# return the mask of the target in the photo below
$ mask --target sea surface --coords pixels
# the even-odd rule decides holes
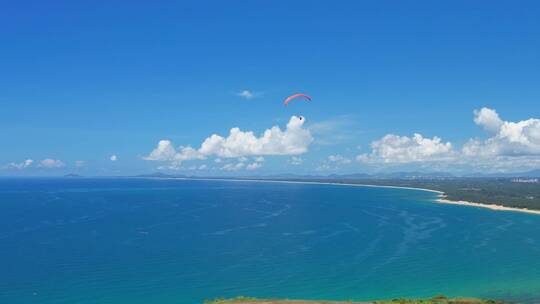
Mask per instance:
[[[206,299],[237,296],[280,298],[355,300],[387,299],[398,297],[425,297],[441,294],[452,296],[470,296],[514,300],[533,303],[540,301],[540,216],[434,203],[435,193],[413,190],[325,185],[222,181],[109,178],[2,178],[0,182],[0,304],[37,303],[200,304]]]

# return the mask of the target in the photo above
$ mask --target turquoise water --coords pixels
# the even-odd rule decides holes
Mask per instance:
[[[205,299],[243,295],[248,296],[282,298],[364,300],[410,296],[421,297],[438,294],[485,297],[534,302],[540,301],[540,216],[432,203],[434,193],[411,190],[302,184],[134,179],[0,179],[0,303],[200,303]]]

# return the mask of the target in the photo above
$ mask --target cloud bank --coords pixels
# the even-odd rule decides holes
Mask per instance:
[[[386,135],[382,138],[371,143],[371,154],[361,154],[356,158],[360,161],[368,163],[402,163],[421,162],[448,159],[452,154],[452,144],[449,142],[443,142],[440,137],[426,138],[416,132],[412,137],[402,136],[391,134]]]
[[[450,142],[444,142],[440,137],[427,138],[420,134],[415,134],[411,137],[389,134],[371,143],[371,153],[358,155],[356,160],[368,164],[384,164],[433,163],[464,166],[488,169],[502,170],[534,167],[540,165],[540,119],[532,118],[516,122],[505,121],[500,118],[496,110],[485,107],[474,111],[474,122],[488,133],[488,139],[471,139],[460,149],[456,150]]]
[[[494,110],[486,108],[474,112],[475,116],[474,120],[476,124],[480,126],[490,133],[491,137],[483,141],[476,139],[472,139],[464,146],[463,151],[465,155],[472,156],[488,157],[499,156],[540,156],[540,119],[531,118],[526,120],[515,122],[504,121],[500,119],[498,113]]]
[[[231,129],[228,136],[224,137],[216,134],[211,135],[204,140],[197,149],[190,146],[182,146],[175,148],[174,144],[169,140],[161,140],[153,151],[142,159],[153,161],[166,161],[178,164],[184,161],[193,160],[202,160],[212,156],[220,158],[237,158],[253,156],[280,155],[298,155],[307,152],[309,146],[312,142],[313,138],[309,130],[304,127],[305,119],[296,116],[292,116],[283,131],[278,125],[267,129],[258,137],[253,131],[243,131],[236,127]],[[261,165],[251,164],[247,169],[257,169]],[[254,163],[260,163],[259,160]],[[245,167],[239,164],[239,167]]]
[[[27,159],[23,161],[18,163],[14,162],[9,163],[5,168],[10,169],[14,169],[21,170],[29,168],[42,168],[47,169],[62,168],[66,166],[64,162],[60,160],[56,159],[47,158],[40,161],[36,164],[36,162],[35,161],[31,159]]]
[[[348,158],[338,154],[336,155],[332,155],[328,156],[327,160],[332,163],[341,164],[350,164],[352,161]]]
[[[65,166],[64,162],[63,162],[60,160],[47,158],[41,161],[38,166],[44,168],[60,168]]]
[[[30,167],[33,163],[33,161],[32,159],[28,159],[18,163],[12,162],[7,165],[7,168],[17,169],[19,170]]]

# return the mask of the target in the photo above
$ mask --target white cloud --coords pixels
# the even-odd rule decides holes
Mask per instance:
[[[449,142],[443,142],[440,138],[435,136],[431,139],[425,138],[420,134],[415,133],[412,137],[393,135],[395,134],[389,134],[378,140],[371,143],[372,150],[370,154],[362,154],[357,157],[358,161],[369,163],[406,163],[432,161],[447,159],[452,156],[452,144]]]
[[[86,164],[86,162],[81,160],[77,160],[76,162],[75,160],[75,167],[80,168],[85,166]]]
[[[339,170],[342,166],[343,165],[347,165],[353,162],[352,161],[352,160],[348,158],[338,154],[334,155],[330,155],[324,160],[322,162],[316,169],[318,171]]]
[[[292,156],[289,160],[288,162],[293,165],[301,165],[303,163],[303,159],[300,157],[296,156]]]
[[[143,158],[146,160],[174,160],[175,156],[176,156],[177,152],[173,145],[171,141],[167,140],[161,140],[158,142],[158,146],[147,156]]]
[[[162,161],[168,161],[180,163],[187,160],[204,159],[210,156],[215,156],[219,158],[240,158],[253,156],[260,157],[263,155],[296,155],[306,153],[313,139],[309,130],[303,127],[305,119],[293,115],[283,131],[278,125],[266,130],[265,130],[261,136],[257,136],[251,131],[243,131],[238,128],[232,128],[228,136],[224,137],[214,134],[204,140],[198,149],[190,147],[181,147],[177,150],[171,141],[167,140],[161,140],[158,145],[149,155],[144,157],[145,160]],[[240,160],[245,162],[248,159]]]
[[[175,150],[174,144],[168,140],[160,140],[157,147],[147,156],[142,158],[146,160],[157,161],[169,161],[174,162],[180,164],[182,161],[200,159],[204,159],[207,157],[191,147],[184,147],[182,146]]]
[[[484,107],[479,110],[474,110],[474,122],[478,125],[482,127],[486,130],[492,132],[497,132],[500,128],[503,123],[498,114],[495,110]]]
[[[220,169],[227,171],[237,171],[243,169],[245,166],[245,164],[241,162],[235,164],[231,163],[226,164]]]
[[[292,155],[305,153],[313,139],[309,130],[302,128],[305,120],[299,117],[292,116],[285,130],[281,130],[277,125],[265,131],[262,136],[258,137],[251,131],[242,131],[238,128],[232,128],[228,137],[225,138],[215,134],[207,138],[201,145],[198,152],[204,155],[215,155],[221,157],[235,157],[261,155]]]
[[[325,162],[326,163],[323,163],[315,168],[316,171],[322,171],[335,170],[336,168]]]
[[[169,163],[165,165],[162,165],[157,167],[158,170],[174,170],[176,171],[184,169],[181,165],[181,163],[173,162]]]
[[[474,122],[487,131],[490,136],[486,139],[471,139],[459,150],[454,150],[451,142],[443,142],[439,137],[425,138],[421,134],[416,134],[412,137],[389,134],[371,143],[371,153],[357,156],[358,161],[370,164],[397,164],[418,163],[423,164],[436,162],[439,167],[465,168],[489,171],[512,171],[536,168],[540,165],[540,119],[532,118],[516,122],[503,121],[494,109],[484,108],[474,111]]]
[[[252,163],[247,165],[246,168],[248,170],[254,170],[259,169],[262,165],[262,164],[258,162],[254,162]]]
[[[57,160],[48,158],[43,160],[42,160],[39,165],[39,167],[48,168],[60,168],[65,166],[65,165],[61,160]]]
[[[44,168],[58,168],[65,167],[65,163],[60,160],[52,159],[48,158],[40,161],[37,165],[37,167]],[[28,159],[18,163],[13,163],[15,162],[10,163],[6,166],[7,168],[20,169],[18,170],[34,167],[34,162],[32,159]]]
[[[522,156],[531,155],[540,156],[540,119],[532,118],[516,122],[502,121],[496,111],[488,108],[483,108],[474,112],[475,116],[474,121],[492,134],[493,136],[483,141],[476,139],[471,139],[463,148],[464,155],[469,156],[485,157],[506,156]]]
[[[261,168],[264,161],[265,160],[264,157],[260,156],[256,156],[258,157],[254,157],[254,161],[251,163],[246,165],[246,169],[249,170],[255,170]]]
[[[199,166],[198,169],[199,170],[204,170],[208,169],[208,166],[205,164],[203,164]]]
[[[110,158],[111,162],[112,160],[113,162],[118,160],[118,159],[117,155],[111,155]]]
[[[258,169],[262,167],[262,162],[264,162],[264,158],[262,157],[254,157],[254,161],[250,163],[246,163],[249,159],[246,157],[239,157],[237,163],[228,163],[224,165],[221,169],[223,170],[230,171],[236,171],[244,169],[249,170],[254,170]]]
[[[331,155],[327,158],[329,162],[340,164],[350,164],[352,161],[350,159],[338,154],[339,155]]]
[[[257,92],[253,92],[249,90],[244,90],[242,91],[236,94],[236,95],[243,98],[247,100],[253,99],[261,96],[264,93]]]
[[[29,167],[33,164],[33,160],[29,159],[28,159],[18,163],[16,163],[12,162],[7,165],[8,168],[20,169],[24,169]]]

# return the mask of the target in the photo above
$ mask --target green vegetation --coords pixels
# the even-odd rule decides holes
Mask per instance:
[[[313,301],[291,300],[268,300],[243,297],[239,297],[231,299],[221,299],[210,301],[206,301],[205,304],[250,304],[254,303],[269,304],[502,304],[507,302],[469,298],[448,298],[444,296],[437,296],[430,299],[397,299],[381,301],[367,302],[356,302],[344,301],[340,302],[336,301]]]
[[[501,304],[506,302],[497,301],[491,300],[484,300],[472,298],[448,298],[444,296],[437,296],[430,299],[396,299],[385,301],[375,301],[374,304]]]
[[[223,298],[205,301],[204,304],[223,304],[246,303],[250,303],[259,301],[259,302],[263,300],[261,300],[256,298],[239,296],[241,297],[239,297],[234,298],[230,299],[223,299]]]
[[[490,179],[484,178],[458,178],[454,179],[430,180],[393,180],[389,181],[391,184],[403,186],[426,188],[441,191],[447,195],[447,199],[457,201],[466,201],[489,204],[497,204],[509,207],[524,208],[540,210],[540,184],[536,183],[515,183],[510,179],[494,178]]]

